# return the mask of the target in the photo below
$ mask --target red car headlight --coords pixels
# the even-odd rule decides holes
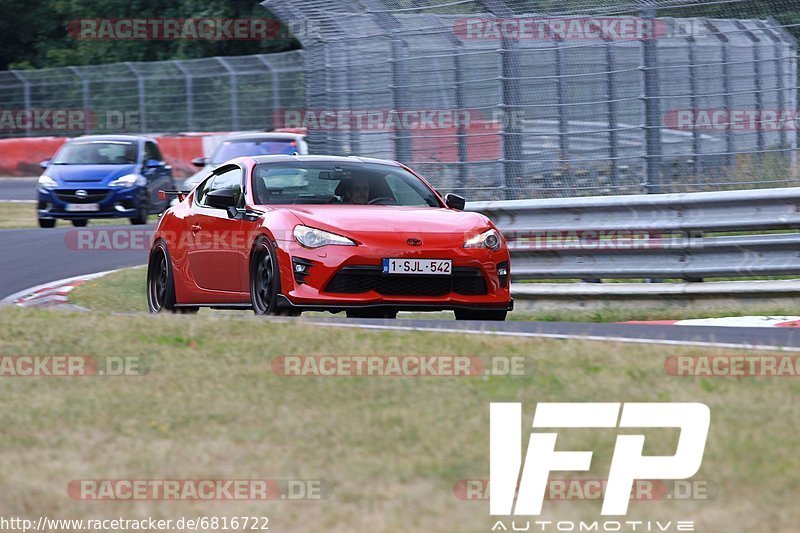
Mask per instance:
[[[495,251],[499,250],[502,244],[502,240],[498,231],[493,228],[467,240],[464,245],[464,248],[486,248]]]
[[[328,245],[355,246],[355,242],[346,237],[319,229],[301,225],[294,227],[294,237],[298,243],[308,248],[316,248]]]

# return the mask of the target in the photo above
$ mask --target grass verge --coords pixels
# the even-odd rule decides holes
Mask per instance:
[[[673,306],[649,309],[629,308],[622,307],[618,304],[601,310],[583,311],[568,310],[558,311],[515,311],[509,314],[509,320],[564,321],[597,322],[618,322],[634,320],[675,320],[695,318],[709,318],[735,316],[787,316],[797,314],[797,310],[768,305],[731,307],[721,307],[717,309],[677,309]],[[95,280],[90,281],[78,287],[68,297],[72,303],[94,310],[120,312],[146,312],[146,268],[134,268],[123,270]],[[400,316],[420,318],[436,318],[453,319],[452,311],[447,313],[405,313]],[[224,313],[237,313],[234,311],[227,311]],[[205,314],[209,310],[200,310]]]
[[[0,229],[9,229],[32,228],[38,227],[35,203],[20,203],[4,201],[0,201]],[[89,226],[102,225],[123,225],[129,222],[127,219],[93,219],[88,222]],[[73,227],[69,221],[58,220],[57,227]],[[149,222],[154,222],[156,217],[152,215],[149,218]]]
[[[632,502],[626,520],[695,520],[698,531],[790,531],[800,518],[795,499],[800,459],[796,453],[797,379],[708,379],[668,377],[663,370],[665,357],[690,350],[667,347],[422,333],[366,331],[305,325],[302,321],[276,322],[251,317],[231,319],[212,316],[123,316],[5,308],[0,310],[0,354],[66,354],[137,357],[148,371],[144,376],[64,378],[1,378],[0,399],[0,507],[7,516],[82,518],[176,518],[182,516],[269,516],[271,531],[490,531],[487,501],[460,501],[451,490],[458,480],[488,478],[488,405],[493,401],[521,402],[526,433],[537,401],[687,401],[708,403],[713,414],[703,465],[696,478],[709,481],[716,488],[709,499]],[[225,502],[95,502],[70,499],[65,488],[72,479],[322,479],[333,488],[328,498],[319,501]],[[416,378],[304,378],[275,376],[269,363],[278,355],[430,354],[524,357],[532,372],[523,377]],[[559,448],[596,451],[590,472],[575,477],[602,479],[607,473],[616,432],[612,430],[565,430]],[[545,502],[544,519],[599,520],[600,501]],[[646,454],[673,454],[678,434],[671,430],[646,430]],[[720,351],[692,349],[692,354],[712,354]]]

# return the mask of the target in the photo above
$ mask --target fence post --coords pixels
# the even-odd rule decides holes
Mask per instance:
[[[696,39],[690,35],[686,37],[688,50],[689,64],[690,98],[692,113],[696,114],[698,106],[697,99],[697,77],[696,54]],[[700,180],[701,153],[700,134],[699,128],[695,125],[692,129],[692,161],[693,169],[692,169],[695,185],[699,187],[701,185]]]
[[[233,132],[239,129],[239,118],[238,95],[238,82],[235,70],[230,65],[226,59],[222,57],[216,57],[217,60],[229,74],[230,95],[231,115],[231,128]]]
[[[279,112],[281,107],[280,102],[280,94],[278,72],[266,56],[260,53],[257,57],[262,64],[264,64],[270,73],[271,79],[273,107],[272,115],[269,121],[270,129],[275,129],[275,114]]]
[[[648,193],[661,193],[662,150],[661,135],[662,120],[661,114],[657,48],[657,44],[652,35],[644,35],[641,41],[642,45],[643,98],[645,111],[645,170],[644,191]],[[654,27],[656,12],[655,7],[645,3],[645,0],[640,0],[640,17],[651,20],[651,27]]]
[[[392,56],[390,60],[392,65],[392,83],[391,87],[394,111],[402,110],[409,108],[405,104],[406,100],[404,90],[396,86],[403,80],[408,80],[407,67],[405,63],[408,59],[406,44],[392,35],[391,43]],[[394,131],[395,141],[395,155],[397,160],[407,164],[411,163],[412,155],[412,144],[409,132],[400,130],[400,132]]]
[[[722,75],[723,89],[723,106],[728,112],[732,111],[731,79],[730,56],[730,39],[722,32],[708,19],[703,19],[703,23],[709,30],[722,44],[722,65],[723,71]],[[735,167],[735,141],[733,129],[728,127],[725,135],[726,143],[725,155],[726,163],[729,171]]]
[[[140,118],[139,122],[140,124],[140,132],[145,132],[147,128],[145,89],[144,79],[134,67],[131,62],[125,62],[126,67],[136,76],[138,85],[138,102]]]
[[[562,178],[573,178],[565,181],[574,181],[574,175],[570,166],[569,137],[569,124],[565,110],[564,83],[564,61],[562,47],[562,38],[554,31],[554,46],[556,59],[555,64],[557,109],[558,117],[559,161],[559,168],[562,172],[566,172],[566,176],[562,175]]]
[[[194,110],[194,101],[193,78],[186,68],[179,59],[172,62],[183,75],[185,83],[186,93],[186,106],[187,122],[186,120],[187,131],[195,131]]]
[[[607,35],[603,35],[603,39],[605,43],[605,56],[607,72],[606,79],[606,91],[609,132],[610,177],[612,187],[618,187],[619,183],[617,142],[618,144],[618,126],[616,116],[616,86],[614,82],[613,72],[615,69],[615,64],[611,42],[612,38]]]
[[[766,148],[763,127],[760,120],[763,116],[763,86],[761,62],[760,38],[750,31],[746,27],[742,22],[737,20],[735,24],[751,42],[753,46],[753,66],[756,114],[758,118],[757,123],[756,135],[757,143],[757,152],[756,159],[762,166],[765,158],[765,152]]]
[[[84,117],[84,130],[86,134],[90,132],[89,122],[87,114],[89,110],[90,106],[89,81],[82,76],[78,67],[70,66],[68,68],[77,78],[81,80],[82,88],[82,102]]]
[[[31,113],[31,98],[30,81],[22,74],[19,71],[12,70],[8,71],[21,82],[23,86],[23,103],[26,113]],[[25,132],[27,137],[30,137],[32,133],[31,126],[31,121],[27,121]]]

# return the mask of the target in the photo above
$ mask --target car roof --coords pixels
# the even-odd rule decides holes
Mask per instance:
[[[305,135],[296,133],[284,132],[253,132],[249,133],[237,133],[228,135],[222,139],[222,142],[257,140],[291,139],[297,141],[305,139]]]
[[[273,163],[297,161],[316,162],[329,162],[334,163],[338,162],[383,164],[388,166],[401,167],[400,163],[395,161],[380,159],[355,156],[312,155],[266,155],[262,156],[252,156],[241,159],[250,159],[254,161],[258,164],[267,163]]]
[[[157,142],[152,137],[132,135],[86,135],[71,139],[67,142],[78,141],[140,141],[140,140]]]

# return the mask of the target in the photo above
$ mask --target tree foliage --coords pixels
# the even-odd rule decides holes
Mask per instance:
[[[220,55],[238,55],[275,52],[299,48],[299,43],[293,38],[278,38],[263,40],[82,40],[69,35],[67,28],[70,22],[83,19],[158,18],[275,18],[255,0],[102,0],[0,0],[0,69],[17,68],[37,68],[84,65],[128,61],[152,61],[174,59],[187,59]]]

